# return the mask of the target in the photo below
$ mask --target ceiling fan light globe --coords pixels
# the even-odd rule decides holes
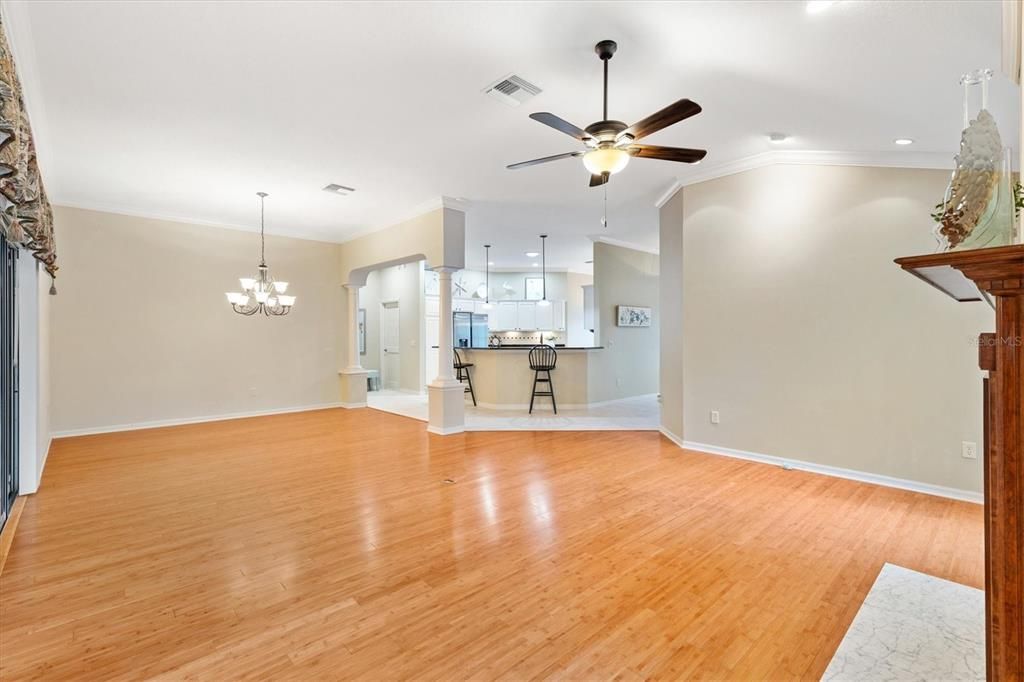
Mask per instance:
[[[587,152],[583,157],[583,164],[592,175],[615,174],[624,169],[628,163],[630,157],[628,153],[622,149],[610,148],[600,148]]]

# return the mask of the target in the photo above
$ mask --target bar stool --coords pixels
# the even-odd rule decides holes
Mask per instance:
[[[474,406],[478,405],[477,404],[469,370],[475,364],[464,362],[458,350],[453,348],[454,356],[454,368],[457,372],[456,377],[461,383],[464,379],[468,384],[464,392],[470,392]]]
[[[554,348],[546,344],[534,346],[529,353],[529,361],[530,367],[535,373],[529,411],[531,415],[534,404],[534,398],[538,396],[551,396],[553,410],[557,415],[557,407],[550,372],[556,368],[557,354]],[[538,384],[544,384],[548,385],[548,391],[538,391]],[[540,373],[544,373],[545,377],[541,378]]]

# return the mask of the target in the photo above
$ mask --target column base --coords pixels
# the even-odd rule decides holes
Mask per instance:
[[[464,396],[465,386],[457,381],[434,380],[428,387],[428,432],[440,435],[450,435],[463,432],[465,428],[464,407]]]
[[[367,381],[368,371],[362,368],[348,368],[339,372],[341,384],[341,406],[346,409],[361,408],[366,407]]]

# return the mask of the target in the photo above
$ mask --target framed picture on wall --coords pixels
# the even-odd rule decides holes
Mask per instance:
[[[524,296],[525,300],[541,300],[544,296],[544,280],[542,276],[534,277],[530,276],[525,278]]]
[[[358,327],[359,349],[360,355],[366,355],[366,309],[361,307],[358,311]]]
[[[652,318],[652,309],[648,307],[618,305],[617,308],[617,326],[622,327],[650,327]]]

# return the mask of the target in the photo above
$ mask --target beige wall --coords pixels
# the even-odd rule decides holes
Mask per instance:
[[[684,438],[683,383],[683,290],[683,202],[684,192],[679,191],[660,208],[659,293],[660,328],[659,365],[659,375],[661,427],[679,441]]]
[[[338,403],[339,334],[343,307],[340,245],[271,236],[267,236],[267,258],[273,277],[288,281],[297,301],[291,314],[283,318],[245,317],[232,313],[223,292],[238,289],[237,277],[254,274],[259,254],[257,233],[59,207],[55,211],[56,236],[60,251],[59,295],[52,299],[51,371],[53,431],[62,432]]]
[[[776,165],[684,188],[682,233],[684,244],[683,291],[684,428],[686,440],[973,491],[981,490],[981,462],[961,458],[961,441],[981,442],[981,375],[977,367],[976,334],[993,329],[993,312],[984,304],[958,304],[893,265],[895,257],[935,251],[928,214],[943,194],[949,174],[941,171]],[[709,423],[709,410],[720,410],[721,424]]]
[[[659,257],[653,254],[600,242],[594,242],[594,281],[596,320],[595,343],[604,347],[600,362],[591,366],[588,381],[590,402],[600,402],[628,397],[657,393],[659,384],[658,355],[660,312],[658,308],[659,284]],[[646,306],[652,308],[652,326],[645,328],[616,327],[616,309],[618,305]]]

